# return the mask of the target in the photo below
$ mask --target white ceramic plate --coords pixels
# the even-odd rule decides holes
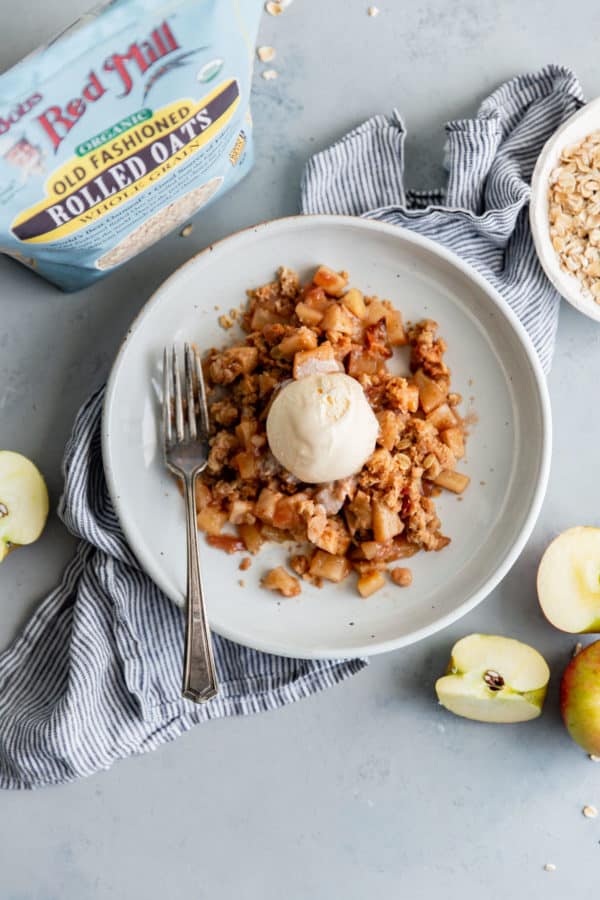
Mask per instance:
[[[530,205],[530,223],[537,253],[545,273],[556,289],[568,302],[581,312],[596,321],[600,321],[600,305],[590,295],[583,292],[580,282],[577,278],[561,269],[558,256],[551,243],[548,209],[548,192],[550,176],[557,165],[562,151],[566,147],[576,144],[592,132],[600,129],[600,97],[585,106],[570,117],[548,140],[539,157],[532,178],[532,193]]]
[[[461,501],[449,493],[437,499],[444,530],[453,540],[441,553],[420,554],[409,561],[415,580],[408,590],[389,585],[365,601],[360,599],[352,582],[318,589],[305,585],[299,598],[285,599],[258,587],[261,574],[287,557],[281,545],[265,548],[245,573],[238,571],[239,558],[200,544],[210,623],[217,633],[260,650],[300,657],[342,657],[373,654],[409,644],[448,625],[479,603],[506,573],[522,549],[538,514],[547,482],[551,445],[550,411],[545,381],[534,351],[521,325],[489,285],[454,255],[427,240],[396,227],[353,218],[320,216],[283,219],[251,228],[205,250],[172,275],[150,299],[130,329],[113,368],[106,396],[103,427],[103,454],[110,492],[122,526],[142,566],[171,599],[181,604],[185,587],[185,537],[182,498],[161,460],[157,390],[163,345],[172,341],[195,340],[201,348],[226,344],[233,334],[218,327],[217,316],[242,302],[246,288],[271,280],[280,263],[297,269],[305,277],[320,263],[350,270],[352,283],[364,291],[392,299],[407,319],[436,318],[449,347],[447,358],[452,370],[453,386],[477,415],[463,468],[473,481]]]

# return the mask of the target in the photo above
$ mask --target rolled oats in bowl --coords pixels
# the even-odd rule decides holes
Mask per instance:
[[[583,293],[600,303],[600,130],[596,130],[575,144],[567,147],[562,151],[560,158],[550,177],[549,192],[549,216],[550,238],[562,269],[579,280]]]
[[[77,290],[97,280],[179,226],[211,200],[235,185],[252,166],[252,125],[249,102],[255,38],[262,0],[114,0],[91,11],[66,31],[0,77],[0,251],[22,263],[65,290]]]

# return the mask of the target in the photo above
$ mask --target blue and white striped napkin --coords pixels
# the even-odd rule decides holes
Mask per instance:
[[[273,709],[338,683],[363,668],[365,661],[313,661],[289,659],[262,654],[215,636],[215,652],[221,695],[202,707],[179,698],[184,617],[140,569],[121,532],[106,489],[100,449],[101,390],[86,403],[79,413],[64,459],[65,488],[59,512],[67,527],[82,540],[61,584],[43,602],[18,639],[0,657],[0,788],[29,788],[70,781],[110,766],[117,759],[150,750],[208,719]],[[524,322],[547,369],[550,365],[557,319],[558,298],[538,266],[528,229],[526,210],[532,166],[548,135],[584,101],[578,82],[570,70],[549,65],[538,74],[523,76],[506,84],[483,103],[476,118],[447,125],[449,182],[446,192],[409,192],[403,185],[404,128],[399,116],[373,118],[308,163],[303,183],[302,211],[364,215],[405,226],[442,242],[467,259],[495,285]]]

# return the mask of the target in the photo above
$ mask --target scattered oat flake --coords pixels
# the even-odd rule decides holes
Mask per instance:
[[[231,317],[223,313],[218,320],[220,325],[224,330],[228,330],[232,327],[234,323]]]
[[[276,52],[274,48],[270,46],[262,46],[257,48],[257,56],[261,62],[270,62],[276,57]]]
[[[262,72],[262,78],[266,80],[275,80],[278,76],[278,72],[274,69],[267,69]]]
[[[380,11],[378,7],[374,6],[369,6],[367,12],[370,17],[374,17],[378,16]]]
[[[551,872],[557,871],[556,870],[556,865],[552,863],[546,863],[543,868],[544,868],[544,871]]]
[[[572,656],[573,658],[577,656],[582,650],[583,646],[581,642],[577,642],[573,650]]]
[[[284,4],[281,2],[274,2],[274,0],[269,0],[265,5],[265,9],[268,14],[273,16],[277,16],[283,13],[284,9]]]
[[[193,224],[189,223],[184,227],[180,233],[180,237],[186,238],[192,233],[193,229]]]
[[[251,565],[251,561],[250,557],[246,557],[240,562],[239,567],[239,569],[243,571],[247,570]]]
[[[241,578],[238,582],[239,586],[243,588],[244,586],[245,588],[245,581],[242,579]]]
[[[590,760],[594,762],[600,762],[600,756],[594,754],[590,754],[589,757]]]
[[[582,810],[582,814],[587,818],[596,818],[598,814],[596,807],[589,805],[585,805]]]

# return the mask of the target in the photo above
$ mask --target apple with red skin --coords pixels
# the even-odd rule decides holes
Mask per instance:
[[[596,641],[581,651],[571,660],[564,673],[561,684],[560,697],[561,713],[566,727],[572,739],[590,754],[600,756],[600,641]]]

